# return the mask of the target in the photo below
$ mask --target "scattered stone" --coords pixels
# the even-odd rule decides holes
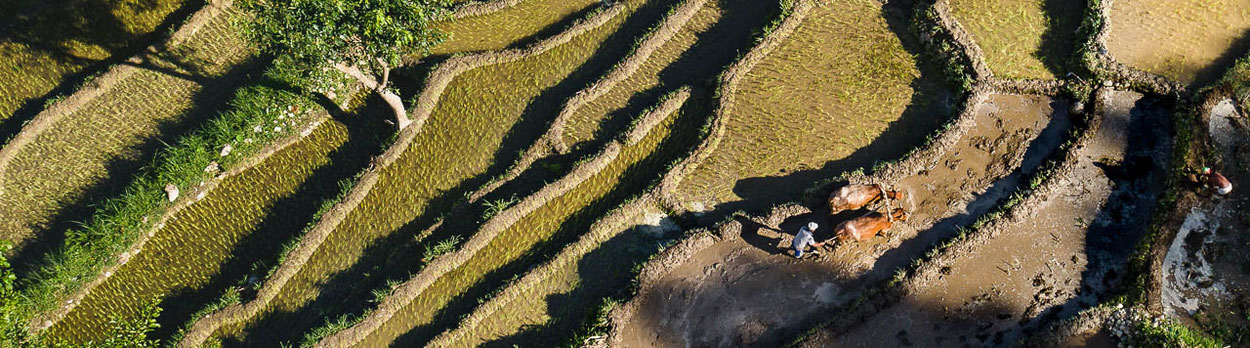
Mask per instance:
[[[217,172],[220,171],[220,166],[217,161],[212,161],[209,165],[205,167],[204,171],[207,173],[212,174]]]
[[[164,186],[164,191],[166,192],[168,201],[173,203],[177,199],[180,193],[178,188],[171,183]]]

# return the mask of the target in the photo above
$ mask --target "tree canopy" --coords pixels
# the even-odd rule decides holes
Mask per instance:
[[[244,20],[244,35],[262,50],[284,58],[300,69],[315,74],[332,67],[346,73],[377,92],[395,109],[401,129],[407,121],[400,98],[387,90],[390,69],[401,64],[403,57],[425,52],[445,39],[445,35],[432,27],[432,23],[449,17],[451,0],[241,0],[237,6],[252,15]]]

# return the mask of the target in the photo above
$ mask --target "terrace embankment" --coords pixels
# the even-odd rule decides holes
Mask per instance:
[[[128,256],[124,265],[106,272],[106,280],[92,287],[88,295],[70,300],[75,306],[43,335],[56,341],[73,343],[104,338],[110,320],[130,317],[148,301],[159,299],[163,310],[159,322],[164,327],[155,336],[166,337],[208,301],[243,279],[255,279],[263,269],[252,269],[257,265],[272,264],[284,240],[290,240],[317,210],[322,202],[338,193],[337,182],[349,178],[359,170],[382,140],[376,135],[385,132],[379,118],[363,115],[377,108],[361,107],[361,115],[342,115],[347,124],[320,115],[316,124],[307,126],[308,134],[280,142],[278,151],[266,154],[254,164],[229,172],[212,187],[196,190],[196,203],[173,211],[148,233],[151,238],[144,243],[143,252]],[[298,127],[294,123],[282,127]]]
[[[920,43],[910,34],[908,20],[912,10],[865,0],[825,2],[812,7],[794,32],[783,38],[749,68],[737,71],[734,101],[723,111],[707,153],[699,157],[692,173],[685,175],[674,195],[683,209],[703,214],[710,222],[740,209],[765,207],[794,199],[814,182],[883,159],[898,158],[913,144],[919,143],[949,117],[952,102],[939,71],[914,59]]]
[[[474,345],[489,342],[496,345],[536,345],[561,342],[603,299],[618,295],[625,284],[632,267],[654,253],[658,234],[639,234],[630,226],[648,225],[639,229],[652,231],[664,221],[665,214],[654,205],[654,197],[649,197],[602,218],[604,226],[597,224],[576,242],[563,250],[548,263],[528,271],[525,276],[477,308],[455,328],[432,341],[430,345]],[[585,90],[575,97],[598,94],[598,98],[584,103],[571,113],[561,141],[575,148],[588,146],[592,141],[618,132],[638,104],[650,102],[655,95],[683,84],[699,85],[715,76],[717,69],[732,59],[735,47],[749,45],[752,32],[763,25],[777,10],[777,3],[750,1],[688,1],[679,5],[662,27],[656,31],[620,66],[637,65],[637,69],[602,93]],[[651,40],[668,40],[662,44],[646,47]],[[668,29],[668,22],[679,21],[685,24]],[[697,98],[690,103],[707,103]]]
[[[376,284],[421,267],[421,249],[443,240],[427,238],[438,217],[448,212],[466,194],[503,170],[505,164],[514,162],[518,149],[540,137],[545,116],[554,114],[551,101],[566,97],[608,66],[602,62],[619,57],[633,34],[644,29],[650,20],[630,17],[642,2],[628,2],[596,11],[560,33],[523,48],[450,58],[435,69],[414,111],[430,115],[412,134],[405,134],[362,182],[373,182],[352,190],[339,213],[328,214],[293,253],[306,257],[291,258],[275,273],[280,276],[260,292],[265,296],[243,306],[243,316],[232,314],[221,338],[252,344],[272,344],[299,339],[306,331],[338,316],[358,313],[371,306],[368,293]]]
[[[41,115],[0,151],[0,217],[0,239],[12,240],[20,246],[15,259],[20,271],[23,263],[36,259],[46,248],[60,246],[62,237],[59,233],[94,210],[89,204],[99,197],[112,196],[125,186],[137,169],[147,162],[163,141],[169,141],[226,108],[233,91],[247,81],[246,73],[255,70],[255,64],[249,64],[250,51],[229,25],[230,11],[219,11],[201,27],[164,53],[144,55],[123,76],[112,76],[108,86],[91,91],[95,96],[49,111],[57,115]]]
[[[461,255],[465,250],[448,255],[450,262],[460,261],[456,267],[448,269],[436,263],[427,270],[438,272],[437,267],[446,270],[434,279],[423,272],[408,282],[416,287],[426,284],[415,296],[409,293],[408,284],[399,286],[392,297],[406,296],[410,301],[381,304],[379,311],[393,312],[395,316],[376,326],[359,345],[374,346],[390,342],[403,346],[421,345],[443,331],[457,324],[461,313],[474,308],[480,300],[505,284],[506,280],[537,263],[545,262],[562,247],[575,240],[606,212],[644,191],[662,175],[667,165],[686,153],[696,142],[700,127],[706,120],[706,111],[698,104],[691,109],[669,109],[644,116],[661,122],[638,121],[640,133],[646,135],[635,140],[614,141],[608,144],[603,152],[586,162],[607,161],[597,172],[577,170],[527,199],[540,199],[546,202],[540,206],[527,209],[523,200],[511,211],[501,212],[498,216],[508,222],[498,231],[489,220],[463,248],[480,245],[472,254]],[[546,345],[559,343],[558,338],[554,337],[531,337],[533,344]],[[545,192],[565,186],[565,192],[558,194]],[[583,180],[569,187],[565,180]],[[618,155],[608,158],[616,147]],[[481,245],[474,241],[488,237]],[[321,342],[333,346],[337,341]]]
[[[525,41],[552,35],[564,27],[561,22],[577,18],[576,14],[593,8],[601,2],[594,0],[579,0],[557,1],[533,0],[518,1],[512,0],[491,0],[491,2],[508,3],[512,5],[486,14],[476,14],[470,16],[436,24],[435,27],[447,34],[448,40],[431,49],[431,56],[441,56],[464,52],[491,51],[503,49]],[[456,11],[457,18],[468,14],[461,11]]]
[[[589,310],[609,296],[628,286],[634,265],[654,253],[661,244],[660,240],[665,234],[679,230],[678,226],[669,218],[654,197],[644,196],[615,210],[590,227],[588,232],[555,256],[547,263],[534,268],[466,317],[456,328],[445,332],[430,342],[430,346],[507,346],[563,342],[581,320],[592,314]]]
[[[755,1],[727,0],[723,1],[709,1],[694,10],[693,16],[682,26],[667,34],[668,40],[653,48],[654,52],[641,58],[640,65],[633,73],[609,90],[571,112],[566,123],[555,125],[561,127],[557,141],[569,148],[593,139],[617,132],[625,126],[632,115],[653,104],[662,96],[682,86],[700,86],[713,79],[735,57],[735,53],[750,48],[752,31],[763,26],[778,10],[776,1]]]
[[[1071,316],[1079,310],[1098,304],[1104,295],[1120,286],[1134,244],[1145,232],[1169,162],[1171,142],[1169,112],[1161,101],[1132,92],[1113,91],[1099,94],[1100,111],[1090,139],[1078,147],[1077,153],[1046,189],[1039,190],[1014,209],[1008,218],[995,221],[927,265],[907,283],[904,298],[829,342],[811,341],[807,344],[887,345],[932,344],[943,346],[1012,344],[1023,334],[1057,318]]]
[[[783,249],[796,227],[812,220],[821,224],[817,239],[831,238],[830,227],[853,214],[828,215],[828,208],[813,209],[795,205],[779,208],[765,218],[737,218],[741,228],[692,254],[665,275],[649,283],[630,306],[637,308],[624,328],[614,328],[625,346],[735,345],[769,346],[793,334],[821,311],[850,301],[941,241],[948,238],[989,209],[1057,149],[1071,128],[1065,103],[1040,96],[974,95],[975,108],[964,113],[954,127],[929,147],[886,170],[876,177],[854,177],[850,181],[880,183],[906,193],[906,198],[898,202],[912,214],[908,221],[897,226],[886,236],[857,244],[837,245],[835,253],[812,260],[795,260]]]
[[[982,53],[989,68],[995,76],[1005,78],[1051,80],[1064,77],[1069,70],[1068,63],[1071,57],[1075,33],[1085,6],[1084,0],[949,0],[949,6],[953,16],[964,30],[970,34]]]
[[[5,12],[0,18],[6,25],[0,32],[0,141],[5,141],[20,124],[39,112],[54,94],[69,93],[77,85],[112,64],[120,63],[155,41],[164,37],[164,31],[173,28],[183,19],[206,2],[195,0],[122,1],[104,2],[83,0],[65,1],[54,3],[38,0],[5,1]]]
[[[1107,22],[1106,46],[1111,56],[1119,62],[1140,70],[1164,76],[1182,84],[1205,84],[1217,78],[1250,47],[1250,0],[1145,0],[1141,1],[1111,1]]]

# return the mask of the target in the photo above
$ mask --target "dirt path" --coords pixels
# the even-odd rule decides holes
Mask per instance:
[[[796,333],[802,322],[821,310],[855,299],[866,288],[892,275],[892,271],[927,250],[928,246],[951,235],[955,229],[983,213],[1016,184],[1022,164],[1028,171],[1056,149],[1069,128],[1064,103],[1054,103],[1047,97],[992,95],[975,109],[974,124],[955,145],[929,162],[930,166],[896,183],[911,196],[902,204],[914,213],[911,220],[887,236],[860,244],[842,246],[822,257],[795,261],[777,246],[789,243],[789,234],[810,220],[828,226],[851,215],[841,214],[830,219],[826,210],[813,213],[802,206],[783,207],[764,219],[749,220],[742,218],[742,238],[729,238],[698,252],[660,280],[639,299],[641,304],[629,325],[621,329],[625,346],[711,346],[744,345],[771,346]],[[829,238],[828,227],[818,231],[818,239]],[[1050,116],[1059,109],[1059,116]]]
[[[1133,245],[1146,229],[1154,203],[1159,194],[1171,144],[1168,137],[1171,121],[1165,107],[1134,92],[1110,92],[1101,99],[1104,114],[1093,138],[1080,148],[1073,170],[1055,179],[1059,189],[1052,195],[1039,194],[1039,204],[1030,207],[1027,202],[1013,220],[1001,220],[987,227],[988,239],[961,252],[950,264],[935,270],[936,274],[918,275],[926,280],[897,304],[881,312],[835,340],[840,344],[859,346],[900,345],[978,346],[1011,344],[1024,331],[1050,319],[1070,315],[1080,308],[1095,304],[1101,294],[1118,285]]]

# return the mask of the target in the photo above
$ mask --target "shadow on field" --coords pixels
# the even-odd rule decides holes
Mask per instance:
[[[563,247],[575,241],[607,212],[636,196],[661,176],[666,166],[694,145],[700,125],[706,121],[706,102],[687,103],[672,129],[660,143],[664,144],[645,158],[629,166],[612,189],[559,222],[559,229],[549,238],[538,242],[511,261],[489,272],[466,291],[457,294],[442,306],[429,324],[418,326],[400,337],[393,343],[397,346],[421,346],[443,331],[455,328],[462,315],[468,314],[481,303],[531,268],[544,264],[558,254]],[[579,323],[582,316],[574,316],[566,318],[557,318],[568,327],[553,327],[560,332],[549,332],[530,338],[540,338],[548,343],[559,342]],[[563,307],[562,311],[586,310],[599,303],[582,303]],[[609,279],[597,279],[607,275],[601,274],[584,281],[592,283]],[[537,342],[528,342],[525,346],[545,346]],[[602,291],[606,288],[594,288],[587,292]],[[629,282],[630,277],[613,281]],[[708,97],[703,90],[701,97]]]
[[[176,143],[178,139],[197,130],[221,113],[230,110],[229,102],[235,91],[253,81],[252,74],[268,63],[269,59],[252,59],[219,76],[203,80],[202,89],[192,95],[190,107],[173,121],[159,124],[156,137],[145,139],[132,149],[133,156],[115,156],[105,165],[107,174],[99,181],[91,184],[81,194],[71,198],[50,218],[51,224],[37,231],[26,245],[14,251],[12,258],[15,272],[20,279],[27,279],[48,261],[43,257],[53,250],[63,247],[68,230],[78,229],[81,223],[90,219],[97,211],[101,203],[120,194],[155,161],[155,157],[161,149]],[[261,83],[274,84],[270,81]]]
[[[1126,131],[1125,157],[1113,163],[1099,162],[1095,164],[1112,184],[1112,191],[1093,221],[1089,222],[1085,238],[1084,257],[1087,263],[1080,277],[1080,288],[1066,302],[1056,303],[1030,320],[1022,321],[1021,328],[998,333],[1010,342],[1047,325],[1070,317],[1080,311],[1092,307],[1109,298],[1125,292],[1124,282],[1129,280],[1128,268],[1141,238],[1146,235],[1157,207],[1156,203],[1165,188],[1168,169],[1172,164],[1173,126],[1171,110],[1175,107],[1169,102],[1148,96],[1137,101],[1131,109]]]
[[[349,179],[366,167],[373,157],[381,152],[388,136],[394,132],[393,127],[381,122],[390,109],[373,93],[367,104],[350,114],[338,109],[337,105],[323,97],[321,104],[329,110],[334,120],[346,125],[349,139],[329,154],[329,164],[315,170],[297,191],[276,201],[256,227],[237,243],[228,260],[217,267],[211,282],[198,288],[184,288],[162,299],[162,312],[157,322],[162,326],[151,335],[158,338],[167,338],[188,322],[194,312],[220,297],[230,287],[248,288],[249,283],[261,280],[267,271],[276,265],[285,244],[298,242],[303,227],[313,222],[312,217],[321,207],[322,203],[340,194],[340,182]],[[245,300],[255,294],[250,291],[241,291]]]
[[[1076,33],[1080,26],[1086,6],[1086,0],[1045,0],[1042,5],[1047,23],[1045,31],[1042,35],[1040,47],[1033,54],[1039,58],[1047,69],[1056,76],[1062,78],[1072,71],[1073,67],[1079,67],[1079,57],[1073,57],[1073,52],[1076,45]]]
[[[742,178],[735,183],[733,191],[741,200],[717,205],[715,209],[697,216],[700,223],[712,223],[738,211],[753,211],[790,201],[801,200],[803,193],[817,182],[860,168],[866,168],[876,162],[900,157],[922,143],[954,115],[952,98],[961,97],[951,95],[941,68],[928,61],[929,57],[911,30],[911,8],[910,4],[890,2],[882,9],[882,16],[886,19],[890,30],[898,36],[905,50],[917,58],[915,64],[920,72],[920,77],[912,82],[910,87],[915,91],[912,101],[897,120],[889,124],[887,128],[868,145],[860,148],[844,158],[828,162],[822,168],[794,171],[777,176]]]
[[[665,10],[663,4],[652,1],[628,18],[621,29],[609,35],[608,44],[600,46],[590,58],[555,86],[544,91],[531,101],[503,140],[486,170],[430,200],[422,214],[395,231],[371,243],[350,267],[333,275],[324,281],[316,298],[295,311],[270,313],[255,321],[242,341],[226,342],[227,346],[275,345],[284,342],[298,342],[308,330],[345,316],[354,317],[377,305],[372,293],[377,289],[389,289],[388,283],[405,281],[422,268],[424,247],[455,237],[467,240],[477,229],[486,208],[483,204],[466,205],[465,196],[505,172],[520,158],[520,152],[540,138],[566,99],[604,74],[623,56],[627,54],[633,39],[649,28]],[[584,149],[566,155],[540,160],[515,180],[497,189],[482,201],[526,197],[570,169],[573,162],[590,152]],[[416,67],[398,76],[397,84],[403,91],[418,92],[424,80],[444,57],[430,57]],[[554,24],[543,32],[561,32],[579,16]],[[433,232],[418,242],[414,237],[428,230]],[[582,10],[582,16],[592,9]]]
[[[1246,30],[1239,39],[1235,40],[1233,44],[1220,55],[1213,63],[1206,66],[1199,70],[1195,77],[1194,82],[1190,85],[1197,86],[1204,86],[1217,81],[1223,76],[1228,69],[1234,65],[1237,60],[1245,56],[1246,52],[1250,50],[1250,30]]]
[[[150,10],[157,7],[160,0],[142,0],[129,2],[88,0],[49,1],[37,0],[1,0],[0,8],[7,9],[0,16],[0,42],[15,42],[47,54],[61,64],[71,64],[82,65],[78,72],[65,75],[53,89],[42,96],[23,101],[12,115],[0,115],[0,141],[9,139],[20,131],[23,125],[43,110],[46,103],[56,96],[72,93],[80,85],[108,67],[141,53],[147,47],[163,39],[195,11],[205,5],[205,0],[188,0],[170,13],[150,33],[132,33],[122,18],[118,18],[115,11],[121,6],[128,6],[136,10]],[[74,46],[84,44],[101,46],[108,50],[110,55],[104,59],[94,59],[77,55],[72,52]]]

